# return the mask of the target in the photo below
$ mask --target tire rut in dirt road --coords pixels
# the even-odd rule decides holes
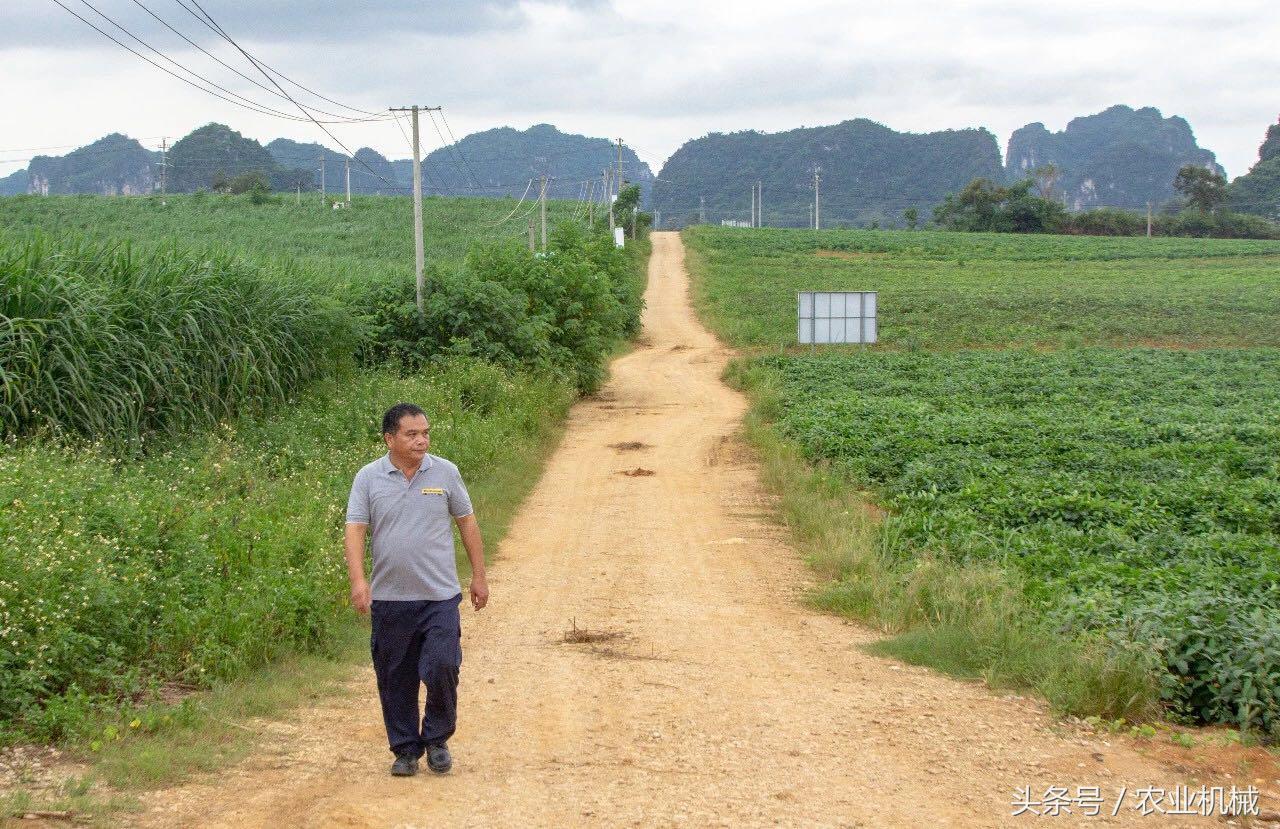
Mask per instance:
[[[643,346],[616,361],[603,394],[574,407],[565,437],[498,552],[489,609],[464,616],[464,653],[453,774],[391,779],[371,670],[352,677],[349,693],[282,723],[263,724],[271,736],[256,755],[215,778],[156,794],[140,822],[147,826],[310,827],[651,825],[732,826],[1016,826],[1030,820],[1009,815],[1015,787],[1096,785],[1113,797],[1121,787],[1180,783],[1167,770],[1126,748],[1089,736],[1057,736],[1042,704],[865,655],[855,647],[873,635],[800,604],[809,576],[774,523],[749,454],[736,441],[747,401],[719,379],[730,354],[695,320],[678,234],[654,233]],[[1156,825],[1125,808],[1117,818],[1058,817],[1057,823]],[[606,635],[592,641],[565,641],[573,626]],[[640,467],[653,475],[618,475]]]

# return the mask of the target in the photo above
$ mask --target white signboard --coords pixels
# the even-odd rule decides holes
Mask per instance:
[[[623,248],[625,244],[625,229],[621,226],[615,226],[614,231],[614,239],[615,247],[619,248]]]
[[[868,344],[877,342],[877,292],[824,292],[810,291],[798,293],[797,336],[800,344],[838,344],[845,343]]]

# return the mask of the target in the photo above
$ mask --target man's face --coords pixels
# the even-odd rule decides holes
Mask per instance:
[[[430,446],[429,431],[430,427],[427,418],[422,415],[406,415],[400,419],[397,432],[390,434],[384,434],[384,439],[390,452],[397,457],[420,462],[428,451]]]

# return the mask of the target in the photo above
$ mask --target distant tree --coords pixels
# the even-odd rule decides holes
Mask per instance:
[[[904,210],[903,215],[905,221],[909,230],[914,230],[917,228],[919,219],[919,210],[915,207],[909,207]]]
[[[1045,199],[1054,199],[1054,190],[1062,175],[1061,169],[1056,164],[1047,163],[1031,169],[1031,175],[1037,189],[1039,197]]]
[[[1005,188],[987,179],[979,178],[974,180],[957,194],[948,195],[942,204],[934,210],[934,220],[939,226],[953,230],[1033,233],[1056,232],[1066,219],[1066,210],[1059,202],[1034,195],[1030,192],[1035,183],[1029,178]]]
[[[1225,177],[1207,168],[1196,165],[1184,165],[1178,172],[1173,182],[1174,188],[1186,198],[1188,205],[1203,212],[1210,212],[1225,200],[1227,194]]]
[[[633,234],[637,228],[632,226],[647,227],[651,222],[651,216],[638,210],[641,197],[641,191],[639,185],[624,182],[613,205],[613,211],[615,222],[624,228],[628,235]]]
[[[948,194],[941,205],[934,209],[934,220],[939,226],[968,231],[993,230],[997,211],[1008,195],[1008,191],[987,178],[975,178],[957,194]]]
[[[258,171],[250,171],[236,176],[227,182],[227,190],[232,194],[240,194],[258,191],[265,193],[270,191],[270,181],[267,175]]]

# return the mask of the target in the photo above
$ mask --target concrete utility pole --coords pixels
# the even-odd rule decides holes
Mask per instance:
[[[605,206],[609,216],[609,224],[611,238],[615,228],[615,218],[613,208],[613,198],[610,172],[607,168],[604,170],[605,190]]]
[[[346,206],[349,208],[351,205],[350,159],[344,159],[345,171]]]
[[[160,175],[160,191],[162,196],[166,194],[167,184],[167,137],[162,138],[162,155]]]
[[[296,205],[301,206],[301,186],[299,183],[296,187]]]
[[[528,221],[528,248],[531,253],[535,252],[536,248],[535,239],[535,224],[534,220],[531,216]]]
[[[616,181],[619,195],[620,193],[623,180],[622,169],[622,163],[623,141],[622,137],[617,139],[618,148]]]
[[[319,154],[318,158],[320,177],[321,207],[325,206],[326,187],[325,178],[325,166],[323,154]]]
[[[407,108],[394,108],[392,112],[407,111],[412,112],[413,176],[413,212],[415,247],[416,301],[420,319],[425,316],[425,261],[422,218],[422,197],[421,158],[419,134],[419,111],[439,111],[440,107],[422,107],[414,105]]]
[[[699,222],[705,225],[706,221],[705,197],[700,195]]]
[[[653,229],[658,231],[661,227],[661,221],[660,223],[661,214],[659,209],[655,208],[654,213],[654,220]]]
[[[750,221],[749,223],[752,228],[756,227],[756,201],[757,191],[756,184],[753,183],[751,189],[751,210]]]
[[[541,248],[544,255],[547,250],[546,200],[547,186],[547,177],[544,173],[541,178],[540,201],[541,227]]]
[[[814,175],[814,230],[820,230],[820,168],[815,168]]]
[[[1152,204],[1149,200],[1147,203],[1146,230],[1146,235],[1148,238],[1152,237]]]
[[[762,221],[763,211],[762,207],[763,199],[762,182],[757,181],[756,186],[757,193],[756,198],[756,207],[757,211],[756,220],[756,227],[758,228],[763,227],[763,219]]]

